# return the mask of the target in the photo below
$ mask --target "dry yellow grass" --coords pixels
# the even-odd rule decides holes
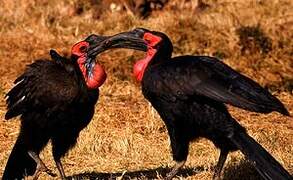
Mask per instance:
[[[84,2],[85,12],[80,15],[74,14],[74,8],[77,1],[63,0],[42,1],[34,0],[1,0],[0,5],[0,105],[0,116],[1,120],[0,129],[0,176],[1,176],[8,156],[17,136],[19,128],[19,120],[4,121],[4,115],[6,111],[5,106],[4,95],[12,86],[14,80],[18,74],[22,72],[26,64],[33,62],[37,58],[48,58],[48,52],[51,47],[66,55],[69,54],[71,45],[92,33],[109,35],[136,27],[143,27],[166,32],[174,42],[174,55],[191,54],[219,55],[224,57],[224,61],[236,69],[254,79],[264,86],[277,87],[275,95],[279,97],[293,115],[292,81],[293,77],[293,2],[289,0],[229,0],[207,1],[212,7],[200,12],[192,13],[189,9],[179,10],[175,8],[181,1],[173,0],[164,11],[154,13],[147,20],[140,20],[125,13],[117,12],[112,13],[106,9],[99,19],[92,19],[93,9],[89,8],[89,3]],[[101,94],[93,120],[87,128],[81,132],[77,146],[71,150],[64,160],[65,170],[68,176],[76,176],[81,175],[90,179],[96,178],[100,179],[114,177],[129,179],[148,179],[161,178],[172,164],[172,160],[169,147],[169,141],[165,127],[157,114],[141,95],[139,85],[132,79],[131,68],[134,60],[144,54],[128,50],[116,50],[101,55],[99,59],[106,69],[108,74],[108,79],[101,89]],[[276,113],[265,115],[248,112],[233,107],[229,107],[233,115],[241,124],[247,128],[249,133],[269,151],[289,172],[293,173],[293,125],[292,118],[282,116]],[[183,171],[178,175],[178,179],[210,179],[212,175],[212,170],[217,160],[219,153],[209,141],[202,139],[190,145],[190,151],[187,163]],[[242,54],[237,31],[241,26],[258,26],[272,40],[272,50],[267,54],[263,54],[256,51]],[[251,165],[244,161],[241,153],[237,152],[229,155],[223,176],[226,179],[252,179],[259,178]],[[41,156],[51,169],[57,172],[52,159],[49,145]],[[53,179],[44,174],[39,179]]]

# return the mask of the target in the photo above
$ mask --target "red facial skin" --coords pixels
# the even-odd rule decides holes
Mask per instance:
[[[105,81],[107,76],[104,70],[99,64],[95,64],[91,72],[92,76],[88,76],[86,66],[85,68],[86,58],[86,50],[88,49],[89,45],[90,44],[84,41],[81,41],[73,46],[71,52],[78,57],[78,58],[77,62],[85,80],[86,84],[89,89],[96,89],[102,85]]]
[[[153,48],[153,47],[161,41],[161,38],[150,33],[145,33],[143,37],[143,38],[148,44],[148,49],[147,54],[145,58],[136,62],[133,68],[133,73],[137,81],[141,82],[146,68],[154,56],[156,54],[157,50]]]

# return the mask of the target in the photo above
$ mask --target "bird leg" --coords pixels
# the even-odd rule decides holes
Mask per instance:
[[[227,158],[229,152],[225,150],[221,150],[220,153],[220,155],[216,166],[215,167],[213,178],[213,180],[217,180],[220,179],[222,169]]]
[[[183,168],[181,167],[185,164],[186,160],[181,161],[177,162],[176,163],[173,167],[171,171],[171,172],[168,173],[165,179],[166,180],[171,180],[178,172],[180,168]]]
[[[40,158],[38,154],[32,151],[28,151],[28,153],[30,156],[31,157],[32,157],[37,164],[37,168],[36,171],[33,176],[33,180],[37,180],[39,176],[42,172],[46,172],[48,174],[53,177],[56,177],[57,175],[51,171],[51,170],[46,167],[46,166]]]
[[[60,159],[54,159],[58,170],[60,174],[62,180],[65,180],[66,178],[65,172],[64,171],[63,166]]]

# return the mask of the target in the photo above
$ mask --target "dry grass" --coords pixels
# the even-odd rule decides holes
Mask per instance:
[[[25,66],[37,58],[48,57],[48,52],[51,47],[67,55],[72,44],[82,39],[91,33],[102,34],[111,34],[130,29],[140,26],[166,32],[171,38],[174,44],[174,55],[191,54],[196,55],[200,54],[220,56],[228,64],[262,84],[275,90],[275,94],[282,100],[293,115],[292,81],[293,77],[293,2],[289,0],[261,0],[257,1],[237,0],[231,0],[205,1],[211,4],[210,8],[200,12],[192,13],[189,9],[179,10],[175,8],[181,1],[173,0],[162,12],[155,12],[146,20],[140,20],[125,13],[112,12],[105,10],[100,19],[92,19],[93,9],[89,7],[89,3],[78,4],[87,11],[77,15],[75,11],[77,1],[61,0],[44,1],[30,0],[1,0],[0,5],[0,96],[0,116],[2,120],[0,127],[0,176],[19,130],[19,120],[4,121],[5,108],[4,95],[12,86],[12,82]],[[172,164],[169,146],[169,142],[165,127],[156,113],[142,97],[139,86],[133,79],[131,73],[131,67],[135,59],[143,54],[127,50],[116,50],[101,55],[99,59],[105,67],[109,77],[101,89],[101,94],[94,118],[88,127],[81,133],[77,146],[65,157],[64,162],[66,172],[69,176],[82,174],[89,179],[123,177],[127,179],[152,179],[162,177]],[[293,173],[293,127],[292,118],[284,117],[276,113],[265,115],[253,113],[229,107],[233,115],[241,124],[247,128],[249,133],[269,151],[289,172]],[[219,153],[209,141],[203,139],[191,144],[188,160],[184,170],[178,175],[178,179],[210,179],[212,175],[212,170],[217,160]],[[231,153],[225,166],[224,179],[252,179],[259,178],[252,167],[244,161],[241,153]],[[257,27],[271,42],[271,50],[267,52],[262,52],[258,44],[248,44],[249,49],[245,52],[240,51],[245,44],[239,43],[239,37],[237,33],[241,28],[246,27]],[[41,155],[50,168],[55,169],[49,146]],[[248,43],[259,42],[253,39],[258,37],[248,36]],[[42,175],[40,179],[52,179],[46,175]]]

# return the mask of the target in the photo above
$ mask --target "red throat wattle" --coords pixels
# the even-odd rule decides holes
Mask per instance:
[[[157,50],[152,47],[156,46],[161,40],[161,38],[150,33],[145,33],[143,38],[148,44],[148,49],[147,54],[145,58],[136,62],[133,68],[133,73],[136,79],[140,82],[141,82],[145,71],[149,63],[153,58],[157,51]]]
[[[87,73],[87,70],[85,66],[85,63],[86,57],[82,56],[84,57],[80,57],[78,60],[79,67],[82,73],[85,80],[86,84],[89,89],[96,89],[102,85],[105,81],[107,76],[105,71],[104,70],[101,65],[97,64],[95,64],[93,68],[91,73],[92,73],[90,77]]]
[[[140,60],[135,63],[133,69],[133,73],[135,77],[137,80],[137,81],[141,82],[144,74],[145,70],[147,67],[149,63],[150,62],[157,51],[158,50],[150,48],[147,52],[147,56],[143,59]]]
[[[90,76],[87,71],[88,71],[85,65],[87,59],[86,55],[86,51],[89,46],[89,43],[85,41],[81,41],[73,46],[71,51],[74,55],[78,56],[78,58],[77,62],[84,78],[87,86],[90,89],[96,89],[102,85],[105,82],[106,78],[106,74],[104,70],[100,65],[101,64],[94,64],[94,68],[93,66],[90,73]]]

